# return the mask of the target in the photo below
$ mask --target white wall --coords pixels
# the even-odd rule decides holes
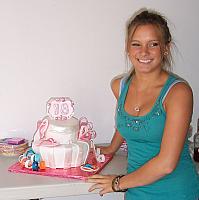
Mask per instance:
[[[36,121],[45,115],[45,104],[48,99],[53,96],[68,96],[72,98],[75,103],[75,117],[85,116],[94,123],[94,128],[97,132],[97,137],[96,142],[109,142],[112,136],[114,129],[114,117],[115,101],[110,89],[110,81],[116,75],[125,72],[124,46],[125,24],[128,18],[132,15],[134,11],[142,7],[154,8],[165,14],[171,22],[171,29],[173,34],[179,51],[176,57],[176,65],[173,70],[189,81],[193,89],[195,102],[193,119],[192,123],[195,129],[196,124],[196,120],[199,115],[198,53],[199,51],[198,39],[199,25],[199,4],[198,0],[166,0],[92,0],[17,0],[0,0],[0,137],[19,136],[25,137],[31,140],[36,127]]]

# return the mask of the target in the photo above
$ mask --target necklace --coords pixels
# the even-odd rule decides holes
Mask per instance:
[[[136,102],[137,106],[136,104],[133,108],[135,112],[136,110],[137,114],[139,113],[141,109],[139,105],[138,103],[137,105],[138,100],[137,97],[138,99],[137,94],[137,90],[135,88],[135,96]]]
[[[140,107],[139,106],[135,106],[134,109],[134,111],[139,112],[140,112]]]

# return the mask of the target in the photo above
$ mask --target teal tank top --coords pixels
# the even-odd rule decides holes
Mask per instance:
[[[184,81],[174,75],[170,74],[150,112],[143,116],[139,116],[137,117],[129,115],[124,109],[124,105],[129,86],[132,80],[130,79],[125,83],[118,100],[118,103],[116,117],[116,127],[124,139],[126,140],[128,148],[128,160],[127,173],[131,173],[143,165],[159,153],[162,138],[165,124],[166,117],[166,113],[163,107],[162,103],[165,97],[169,90],[175,83]],[[129,188],[126,193],[126,200],[169,200],[167,199],[176,200],[197,200],[199,197],[199,177],[197,173],[189,152],[188,143],[188,139],[185,143],[180,159],[176,168],[171,174],[167,175],[155,182],[151,184],[139,187]]]

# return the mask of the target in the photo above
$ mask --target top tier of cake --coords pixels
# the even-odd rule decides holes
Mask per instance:
[[[48,138],[52,138],[57,142],[60,144],[68,144],[74,142],[76,142],[78,137],[79,123],[78,119],[77,119],[73,117],[67,120],[55,120],[48,118],[50,117],[45,117],[44,120],[48,120],[48,127],[46,131],[45,136]]]

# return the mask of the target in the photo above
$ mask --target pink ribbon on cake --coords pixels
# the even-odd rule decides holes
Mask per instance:
[[[78,139],[81,140],[86,141],[90,141],[90,140],[95,138],[96,137],[96,133],[93,129],[93,125],[90,121],[89,123],[86,117],[82,117],[81,119],[80,117],[79,123],[79,127],[80,127],[78,135]]]
[[[39,145],[48,146],[56,146],[60,144],[58,143],[52,138],[49,138],[47,139],[40,140],[40,143],[37,145],[41,146]]]

